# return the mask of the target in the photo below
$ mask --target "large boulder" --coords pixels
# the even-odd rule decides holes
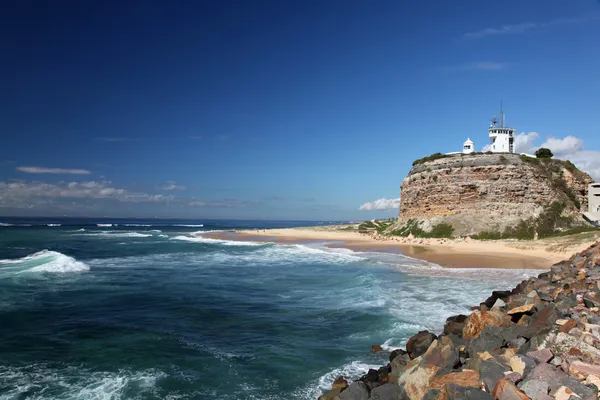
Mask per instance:
[[[370,395],[369,400],[399,400],[401,393],[399,386],[389,383],[388,383],[373,389]]]
[[[531,400],[528,396],[522,392],[512,383],[505,379],[501,379],[498,383],[494,390],[492,394],[495,399],[500,400]]]
[[[443,330],[444,334],[448,335],[452,334],[457,336],[462,337],[462,330],[465,322],[468,317],[465,315],[459,314],[461,315],[450,316],[452,317],[447,318],[445,325]]]
[[[510,326],[511,320],[509,316],[498,310],[496,309],[489,311],[474,311],[467,319],[463,328],[463,338],[466,340],[471,340],[480,336],[481,333],[486,326],[499,326],[506,327]]]
[[[350,385],[342,392],[337,396],[335,400],[369,400],[369,392],[366,386],[363,382],[355,382]]]
[[[434,365],[442,369],[452,369],[459,363],[459,355],[452,342],[449,338],[444,336],[433,342],[427,350],[422,356],[422,364],[425,365],[429,364]]]
[[[455,372],[444,375],[437,376],[433,378],[430,382],[430,388],[439,389],[443,388],[446,384],[454,384],[458,386],[465,387],[469,387],[480,388],[480,383],[479,381],[480,377],[478,372],[471,370],[464,370],[466,371]]]
[[[411,400],[422,400],[429,390],[429,386],[431,379],[435,376],[439,369],[436,365],[421,365],[419,357],[410,363],[398,380],[398,384],[403,387],[403,389],[407,397]],[[418,360],[419,363],[413,362]]]
[[[426,331],[421,331],[409,339],[406,345],[406,349],[408,353],[411,360],[416,358],[420,356],[425,353],[433,341],[437,339],[436,335],[430,332]]]
[[[479,389],[471,387],[465,387],[454,384],[446,384],[440,392],[436,400],[493,400],[489,393],[483,391]]]

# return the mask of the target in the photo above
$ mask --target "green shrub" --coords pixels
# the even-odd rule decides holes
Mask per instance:
[[[426,162],[433,161],[435,160],[445,158],[450,156],[443,154],[442,154],[438,152],[428,156],[413,161],[412,165],[414,166],[425,163]]]
[[[390,235],[395,236],[407,237],[411,232],[413,236],[419,238],[451,238],[454,232],[454,228],[450,224],[442,223],[434,225],[430,231],[426,231],[421,228],[419,222],[410,218],[404,226],[391,232],[390,231]]]
[[[440,223],[433,226],[431,231],[429,232],[427,237],[440,238],[451,238],[454,232],[454,228],[449,224],[445,223]]]
[[[553,154],[550,149],[544,148],[539,148],[535,153],[536,157],[541,159],[546,158],[552,158],[553,156]]]

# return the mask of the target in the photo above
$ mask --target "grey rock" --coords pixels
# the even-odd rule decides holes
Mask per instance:
[[[326,392],[319,397],[318,400],[333,400],[341,393],[343,389],[341,388],[335,388],[337,389],[332,389]]]
[[[501,308],[507,305],[506,304],[502,299],[497,299],[496,301],[491,308]]]
[[[521,338],[514,339],[509,341],[507,344],[509,348],[514,348],[519,349],[528,342],[527,341],[525,338],[519,337]]]
[[[406,347],[408,353],[411,360],[425,353],[433,341],[437,339],[436,335],[430,332],[426,331],[420,331],[415,335],[408,340]]]
[[[518,357],[525,365],[523,376],[527,376],[537,365],[536,361],[532,358],[529,357],[525,355],[517,354],[519,355],[515,355],[515,357]]]
[[[395,358],[398,356],[404,355],[408,353],[407,352],[401,349],[394,349],[390,354],[389,359],[390,363]],[[408,359],[408,356],[407,357]]]
[[[494,398],[487,392],[485,392],[476,388],[468,387],[462,387],[455,384],[447,384],[445,390],[447,395],[446,400],[491,400]]]
[[[496,385],[499,380],[504,378],[504,372],[509,371],[509,369],[495,360],[483,360],[485,361],[480,361],[479,366],[480,379],[484,384],[488,392],[492,392]]]
[[[519,386],[520,390],[534,400],[536,400],[543,395],[548,395],[549,389],[548,383],[538,380],[530,380]]]
[[[550,361],[554,356],[551,350],[547,349],[539,349],[541,350],[532,351],[527,353],[526,355],[531,358],[537,363],[546,363]]]
[[[369,398],[369,400],[397,400],[400,396],[401,392],[399,386],[389,383],[380,386],[373,389]]]
[[[369,400],[369,393],[366,386],[363,382],[355,382],[350,385],[338,396],[339,400]]]
[[[555,356],[549,363],[552,365],[559,367],[562,365],[563,361],[563,359],[561,357]]]
[[[583,399],[586,400],[590,400],[595,399],[594,392],[589,388],[559,369],[549,364],[538,364],[531,372],[522,383],[521,387],[533,380],[538,380],[547,383],[550,391],[550,395],[554,395],[557,390],[562,386],[566,386]]]
[[[452,334],[457,336],[462,337],[462,329],[467,318],[467,316],[462,314],[453,316],[447,318],[444,328],[444,334]]]
[[[437,400],[437,398],[441,391],[440,389],[434,389],[432,388],[427,392],[423,398],[423,400]]]
[[[475,357],[479,352],[490,351],[502,347],[504,343],[504,339],[502,335],[502,329],[494,326],[486,326],[481,333],[479,337],[471,340],[468,347],[468,351],[471,357]]]
[[[566,386],[572,390],[576,394],[584,400],[598,400],[594,390],[587,386],[581,383],[576,379],[569,376],[567,378],[563,378],[561,381],[562,386]],[[553,394],[552,390],[549,394]]]

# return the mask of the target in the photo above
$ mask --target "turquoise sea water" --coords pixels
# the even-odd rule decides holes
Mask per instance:
[[[493,289],[507,289],[533,272],[486,270],[450,270],[395,254],[360,253],[342,249],[327,249],[322,242],[303,245],[223,241],[197,238],[198,231],[296,226],[301,222],[112,220],[26,220],[0,220],[0,399],[315,399],[340,374],[354,377],[386,362],[389,352],[421,329],[441,330],[446,316],[468,311],[470,306],[484,300]],[[375,355],[370,349],[372,344],[382,344],[386,351]]]

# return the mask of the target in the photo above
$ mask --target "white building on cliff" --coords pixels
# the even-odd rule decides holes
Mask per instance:
[[[494,153],[514,153],[514,144],[515,128],[505,127],[504,115],[501,104],[500,119],[498,122],[495,115],[491,121],[489,129],[488,129],[490,141],[490,150]]]
[[[515,153],[514,145],[515,135],[515,129],[510,127],[505,126],[505,117],[501,103],[500,116],[499,120],[494,116],[489,125],[488,131],[490,142],[488,151],[495,153]],[[445,153],[447,155],[470,154],[475,152],[474,143],[469,137],[463,144],[462,151]],[[523,153],[521,153],[534,158],[535,156]]]

